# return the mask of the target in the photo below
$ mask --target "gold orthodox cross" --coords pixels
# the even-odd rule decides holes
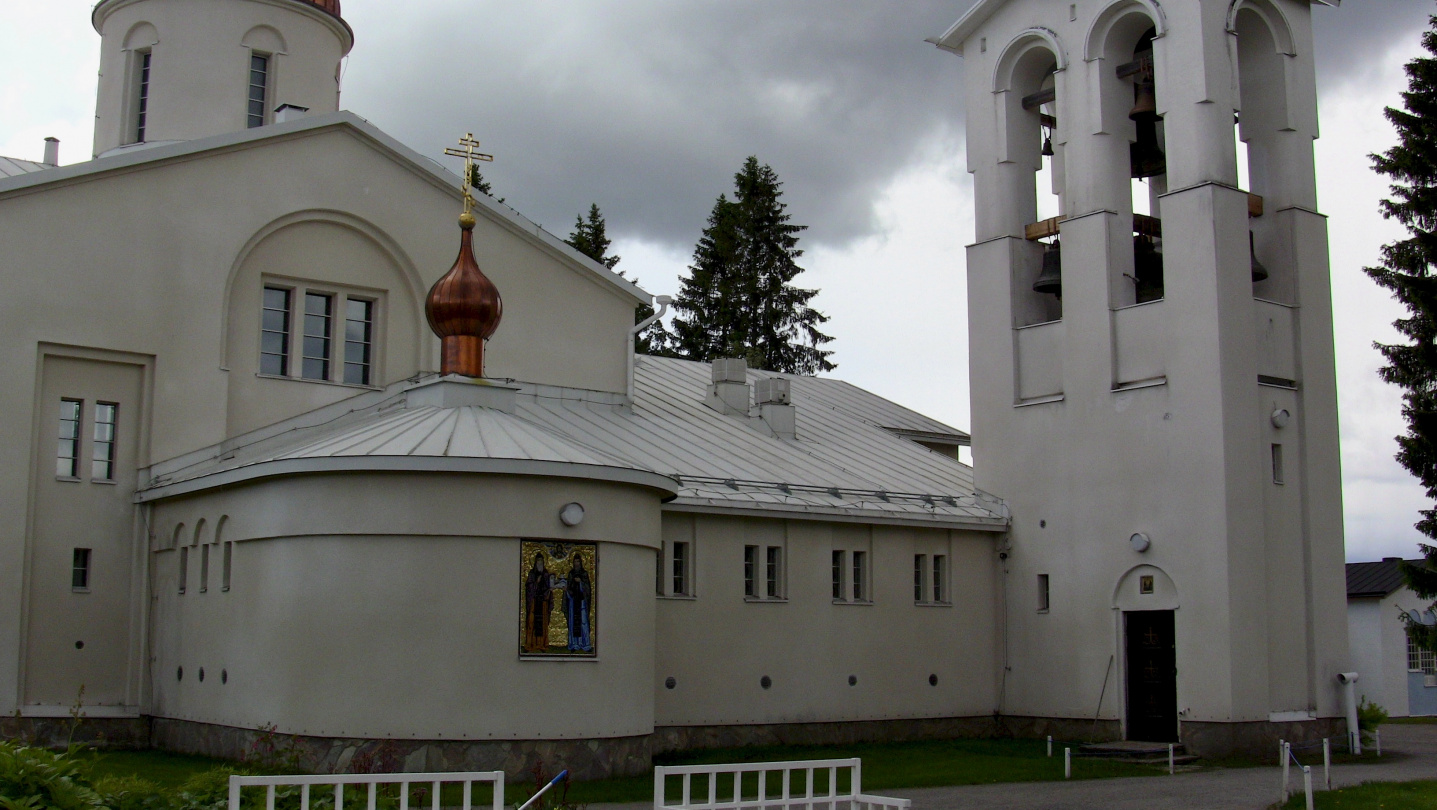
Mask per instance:
[[[471,132],[459,140],[460,148],[446,148],[443,153],[450,156],[464,157],[465,161],[465,166],[462,178],[462,187],[464,198],[464,214],[471,214],[474,200],[470,191],[473,169],[475,161],[493,162],[494,156],[476,151],[480,144]]]

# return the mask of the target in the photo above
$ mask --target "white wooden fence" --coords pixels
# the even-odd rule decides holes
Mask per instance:
[[[848,810],[868,810],[872,808],[888,808],[892,810],[909,810],[910,800],[864,794],[861,790],[861,759],[845,759],[656,767],[654,773],[654,810],[782,810],[799,807],[809,810],[839,810],[840,805],[847,805]],[[681,796],[676,804],[666,800],[666,789],[670,778],[681,780]],[[777,795],[769,795],[769,774],[781,774],[781,788]],[[733,781],[727,799],[718,796],[719,781],[725,775]],[[693,796],[695,775],[705,775],[705,796]],[[827,772],[826,792],[815,793],[816,774]],[[839,792],[840,774],[849,770],[849,786],[843,793]],[[793,790],[793,774],[801,774],[801,790]],[[744,779],[749,773],[758,775]]]
[[[500,771],[483,772],[299,775],[267,776],[230,776],[228,810],[240,810],[242,787],[265,786],[265,810],[275,810],[276,790],[280,787],[300,786],[300,810],[310,810],[312,788],[332,787],[333,810],[343,810],[347,806],[359,807],[356,802],[346,806],[345,785],[367,785],[362,801],[366,810],[377,810],[378,789],[381,784],[399,785],[398,810],[411,810],[409,797],[411,784],[428,785],[431,810],[441,810],[441,787],[445,784],[462,783],[462,810],[477,810],[472,803],[474,783],[492,784],[492,810],[504,810],[504,773]]]

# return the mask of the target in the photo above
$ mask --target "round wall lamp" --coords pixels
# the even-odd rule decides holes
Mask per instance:
[[[1143,553],[1149,550],[1151,543],[1150,537],[1143,533],[1133,533],[1129,540],[1131,546],[1134,551],[1138,553]]]
[[[1286,426],[1290,419],[1290,412],[1285,409],[1278,408],[1273,411],[1271,415],[1271,422],[1274,427],[1280,429]]]
[[[576,526],[582,522],[585,516],[585,510],[581,503],[571,502],[564,505],[559,512],[559,516],[562,523],[567,526]]]

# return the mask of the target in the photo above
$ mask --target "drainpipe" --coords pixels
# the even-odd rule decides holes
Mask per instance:
[[[1359,678],[1359,674],[1355,672],[1338,673],[1337,679],[1343,685],[1348,727],[1350,749],[1352,753],[1361,755],[1361,739],[1358,721],[1357,702],[1355,684]]]
[[[627,401],[632,405],[635,394],[635,343],[637,336],[654,323],[663,317],[672,301],[671,297],[666,294],[655,297],[654,302],[659,305],[658,311],[654,314],[629,330],[628,339],[627,366]]]

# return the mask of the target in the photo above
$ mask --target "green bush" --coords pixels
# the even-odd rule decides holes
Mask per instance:
[[[60,753],[16,743],[0,741],[0,810],[103,810],[105,805],[101,797],[89,784],[88,761],[76,747]]]
[[[1387,711],[1379,705],[1368,701],[1364,695],[1361,699],[1358,706],[1358,725],[1364,741],[1371,739],[1373,734],[1381,724],[1387,722],[1389,715]]]
[[[93,787],[105,807],[111,810],[172,810],[173,801],[170,793],[154,782],[137,776],[104,776],[94,780]]]

